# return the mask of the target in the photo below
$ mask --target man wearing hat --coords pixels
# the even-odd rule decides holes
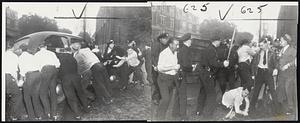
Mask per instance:
[[[105,43],[107,43],[107,47],[106,47],[103,55],[104,65],[105,65],[107,70],[110,76],[111,75],[116,74],[116,75],[121,78],[119,79],[121,84],[119,84],[119,88],[122,90],[126,89],[128,84],[129,78],[128,71],[128,67],[127,63],[123,60],[119,59],[121,57],[125,57],[127,53],[124,49],[119,46],[116,46],[114,41],[112,40],[110,40]]]
[[[176,90],[175,96],[175,100],[173,108],[173,117],[178,118],[180,118],[180,120],[186,120],[187,118],[186,108],[187,106],[187,89],[186,91],[187,85],[187,75],[188,73],[193,71],[192,58],[190,54],[191,54],[190,45],[191,47],[192,42],[190,33],[187,33],[178,39],[181,43],[181,44],[178,50],[178,56],[177,54],[178,59],[178,63],[180,66],[179,74],[180,74],[178,79],[179,83],[176,86],[177,92]]]
[[[215,84],[215,80],[214,75],[217,69],[223,67],[228,67],[229,63],[228,59],[223,62],[221,62],[217,60],[217,56],[216,47],[219,47],[221,42],[219,39],[212,39],[212,43],[202,52],[204,52],[202,58],[202,64],[198,66],[200,70],[200,93],[198,96],[197,116],[198,115],[202,115],[203,117],[204,118],[211,119],[213,115],[215,107],[216,107],[216,97]]]
[[[283,108],[283,113],[288,114],[286,115],[295,114],[297,106],[297,102],[296,89],[297,85],[296,84],[296,60],[297,50],[290,45],[292,42],[292,38],[287,34],[283,35],[280,40],[280,45],[283,47],[280,52],[279,58],[279,62],[275,71],[278,71],[278,84],[277,91],[278,101],[281,105]]]
[[[219,47],[217,47],[217,52],[218,60],[222,62],[222,61],[227,60],[227,56],[230,63],[229,66],[225,68],[221,68],[217,71],[216,76],[217,82],[220,87],[222,94],[224,94],[226,89],[227,84],[229,84],[229,86],[228,90],[235,88],[235,84],[236,78],[235,73],[236,69],[235,66],[237,65],[238,59],[237,53],[236,50],[236,46],[232,46],[232,48],[230,52],[230,55],[229,52],[230,44],[229,40],[225,40],[227,41],[223,41]],[[229,58],[228,56],[229,55]]]
[[[152,68],[152,78],[153,82],[152,91],[152,99],[154,103],[154,104],[158,104],[160,99],[161,99],[161,96],[157,81],[158,75],[158,71],[157,66],[159,55],[161,51],[168,47],[167,43],[169,38],[169,34],[167,33],[162,33],[157,37],[157,41],[155,41],[152,43],[151,50]]]

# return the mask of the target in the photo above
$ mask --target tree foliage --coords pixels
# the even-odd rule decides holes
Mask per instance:
[[[237,32],[235,38],[236,43],[239,44],[240,44],[240,41],[245,39],[251,41],[252,41],[253,37],[254,37],[253,34],[252,34],[248,32]]]
[[[65,33],[72,34],[72,31],[68,29],[64,28],[60,29],[57,30],[60,32],[64,32]]]
[[[35,14],[33,15],[23,15],[18,21],[18,26],[20,30],[20,32],[22,36],[36,32],[43,31],[58,31],[58,29],[57,22],[55,20],[47,18],[48,17],[42,17]]]
[[[202,38],[207,39],[218,39],[218,38],[222,40],[225,39],[230,39],[232,36],[234,29],[235,25],[226,21],[220,21],[217,19],[210,19],[212,20],[205,19],[200,25],[200,34]]]
[[[138,44],[144,43],[149,41],[150,43],[151,39],[151,30],[152,32],[151,23],[152,19],[150,18],[152,17],[151,12],[151,8],[149,7],[132,7],[130,11],[131,13],[128,18],[132,18],[133,19],[123,20],[123,21],[128,24],[129,28],[130,27],[128,31],[132,33],[128,33],[130,34],[127,36],[132,38],[127,40],[135,40],[137,43]]]

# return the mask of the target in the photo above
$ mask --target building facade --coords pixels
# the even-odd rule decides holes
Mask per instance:
[[[94,35],[95,39],[95,43],[99,45],[105,44],[106,41],[110,40],[114,40],[117,45],[125,46],[129,40],[135,40],[138,44],[138,45],[142,44],[146,41],[151,40],[151,8],[149,7],[100,7],[97,17],[106,17],[109,19],[98,19],[96,22],[96,31]]]
[[[170,6],[163,5],[159,6],[153,6],[152,9],[152,35],[155,39],[158,35],[165,32],[168,33],[173,36],[181,36],[186,33],[188,33],[188,32],[192,34],[192,38],[200,38],[200,23],[198,17],[197,17],[190,13],[185,13],[180,9],[175,6]]]
[[[292,38],[294,43],[295,43],[296,45],[297,41],[298,22],[298,6],[281,6],[278,19],[287,19],[289,20],[278,21],[277,26],[277,36],[278,38],[284,35],[284,34],[288,34],[291,35]]]

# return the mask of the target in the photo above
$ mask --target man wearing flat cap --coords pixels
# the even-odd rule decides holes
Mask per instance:
[[[157,41],[154,41],[152,44],[151,49],[152,47],[151,51],[152,69],[152,75],[153,85],[151,90],[152,94],[152,99],[154,103],[154,104],[158,104],[160,99],[161,99],[161,96],[159,88],[157,81],[158,76],[158,72],[157,65],[160,52],[166,48],[167,48],[168,45],[167,44],[169,38],[169,34],[167,33],[162,33],[157,37]]]
[[[292,39],[290,35],[286,34],[280,38],[280,45],[283,47],[280,52],[279,58],[279,62],[277,66],[278,74],[278,86],[276,90],[277,90],[278,102],[282,105],[280,106],[284,108],[282,113],[284,113],[288,115],[294,114],[295,115],[297,105],[296,86],[297,88],[296,81],[296,60],[297,50],[290,45],[292,43]]]
[[[176,118],[180,118],[180,120],[187,120],[187,115],[186,111],[187,103],[187,89],[186,91],[187,85],[187,74],[193,71],[193,69],[192,60],[190,47],[192,43],[191,37],[191,33],[187,33],[178,39],[179,40],[181,45],[180,46],[178,50],[178,56],[177,54],[178,60],[178,64],[180,64],[179,77],[179,81],[176,87],[177,90],[175,94],[175,100],[173,108],[173,117]]]

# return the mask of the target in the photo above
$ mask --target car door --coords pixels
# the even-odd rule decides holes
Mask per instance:
[[[58,52],[65,49],[70,47],[69,40],[70,39],[66,36],[52,35],[48,36],[45,40],[45,45],[47,45],[47,49],[52,51],[54,52]]]

